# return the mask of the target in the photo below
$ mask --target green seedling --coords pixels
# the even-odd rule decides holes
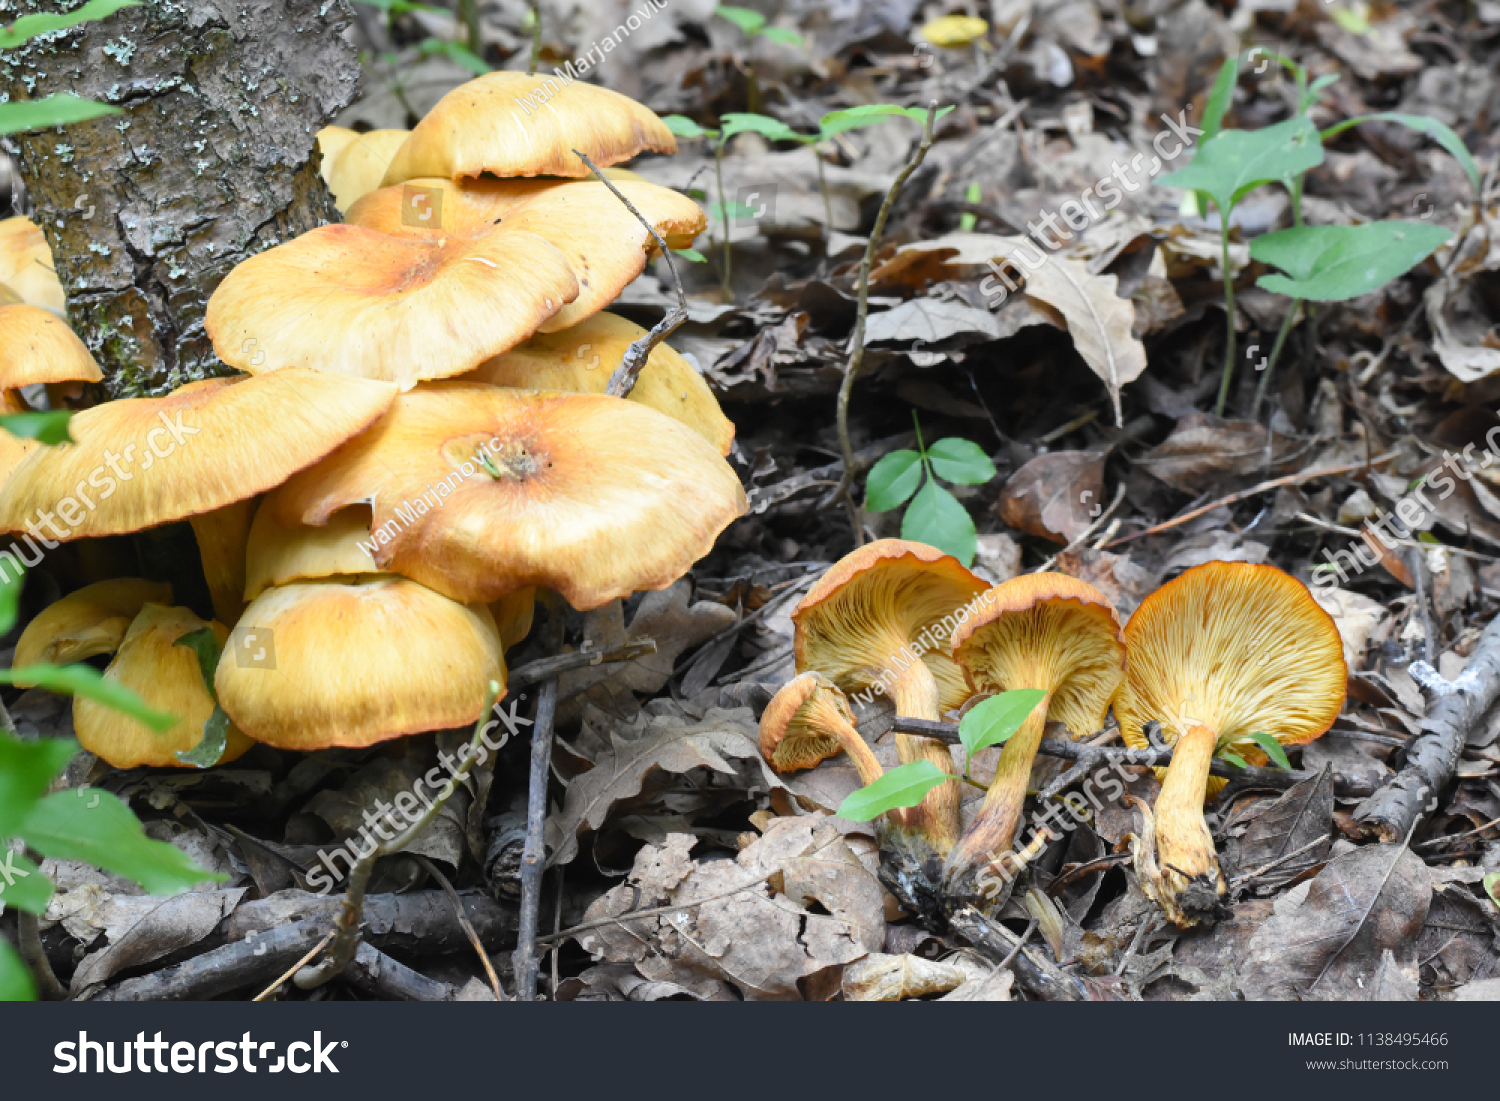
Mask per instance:
[[[924,447],[915,411],[912,415],[917,426],[918,449],[899,449],[881,458],[869,472],[866,485],[866,511],[887,512],[910,500],[902,521],[901,538],[930,544],[959,559],[966,567],[972,563],[977,546],[976,528],[965,507],[936,480],[972,485],[986,483],[997,475],[993,463],[976,443],[956,436],[937,440],[930,448]]]

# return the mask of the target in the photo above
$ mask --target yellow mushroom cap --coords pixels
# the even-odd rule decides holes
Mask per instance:
[[[458,601],[490,601],[529,585],[552,587],[576,608],[591,609],[636,590],[666,588],[709,550],[720,531],[745,510],[745,495],[737,477],[716,451],[690,429],[642,405],[611,397],[501,388],[481,384],[434,383],[400,396],[372,429],[267,498],[283,523],[326,524],[339,509],[372,500],[376,566],[422,582]]]
[[[952,652],[974,691],[995,693],[1021,688],[1043,688],[1051,692],[1046,718],[1063,722],[1075,736],[1089,736],[1102,728],[1110,703],[1124,677],[1125,645],[1119,618],[1105,596],[1090,584],[1060,573],[1031,573],[1012,578],[983,594],[970,606],[975,610],[952,633]]]
[[[0,530],[24,531],[44,514],[54,516],[56,524],[37,528],[43,536],[64,540],[134,532],[209,511],[263,492],[325,455],[375,421],[386,410],[397,388],[387,383],[345,378],[314,371],[290,369],[252,378],[214,379],[191,383],[162,398],[120,399],[74,414],[69,425],[75,444],[30,451],[14,470],[0,494]]]
[[[282,749],[307,751],[334,746],[365,746],[408,734],[473,725],[485,708],[487,684],[506,680],[503,655],[493,619],[485,606],[458,604],[404,577],[378,577],[301,582],[269,589],[249,605],[225,647],[214,680],[220,703],[236,724],[259,740]]]
[[[622,317],[602,312],[564,331],[537,335],[500,356],[491,359],[458,381],[482,382],[501,386],[583,393],[604,394],[613,371],[618,367],[630,345],[648,331]],[[723,413],[708,384],[689,362],[664,343],[657,344],[627,398],[656,410],[693,429],[725,457],[732,448],[735,427]]]
[[[779,773],[810,768],[840,753],[842,745],[833,730],[837,721],[854,727],[854,718],[844,695],[827,678],[816,672],[806,672],[792,679],[777,692],[765,709],[760,722],[759,746],[763,756]]]
[[[889,669],[902,646],[921,645],[921,659],[937,682],[940,710],[958,708],[971,693],[948,648],[952,627],[958,623],[958,611],[989,586],[956,559],[928,545],[896,539],[882,539],[859,548],[831,567],[806,595],[793,613],[796,669],[820,671],[846,692],[872,688]]]
[[[246,550],[245,601],[255,600],[269,587],[283,585],[296,580],[310,580],[345,575],[357,575],[381,572],[367,547],[372,543],[370,532],[371,511],[368,505],[354,505],[335,513],[324,527],[283,523],[274,504],[258,509],[251,524]]]
[[[533,626],[536,598],[536,587],[525,587],[488,604],[494,617],[504,648],[508,650],[526,638]]]
[[[1273,566],[1215,561],[1190,569],[1145,598],[1124,629],[1128,655],[1126,681],[1115,701],[1116,716],[1128,745],[1147,747],[1144,725],[1159,720],[1165,741],[1173,743],[1195,725],[1207,725],[1244,760],[1262,764],[1267,758],[1249,736],[1263,731],[1289,747],[1314,740],[1331,726],[1344,704],[1346,676],[1342,644],[1336,626],[1301,582]],[[1224,781],[1211,777],[1209,791],[1218,791]]]
[[[13,662],[15,668],[45,663],[66,664],[118,650],[131,624],[147,603],[170,605],[173,596],[170,584],[135,578],[117,578],[90,584],[63,597],[46,608],[29,623],[17,641]],[[18,687],[30,687],[29,683],[17,680]]]
[[[550,242],[565,256],[579,284],[578,296],[540,328],[546,333],[574,326],[610,304],[644,269],[655,242],[639,219],[602,182],[524,179],[478,180],[460,185],[434,178],[413,180],[369,194],[350,209],[345,221],[392,236],[428,238],[446,235],[466,236],[489,231],[498,223],[510,231],[532,233]],[[697,203],[676,191],[647,182],[619,182],[617,188],[672,247],[684,247],[706,228],[706,217]]]
[[[214,711],[214,702],[205,684],[195,649],[175,644],[183,635],[210,626],[222,645],[229,634],[220,623],[207,624],[187,609],[146,603],[134,619],[104,677],[135,693],[151,708],[179,717],[179,723],[160,735],[138,721],[109,706],[81,697],[75,699],[73,712],[75,732],[81,745],[117,768],[150,767],[187,767],[174,754],[193,749],[202,739],[204,726]],[[254,743],[231,724],[220,763],[230,762],[247,751]]]
[[[459,375],[520,342],[577,296],[579,286],[564,255],[536,235],[502,226],[480,236],[444,238],[395,238],[356,225],[322,226],[239,264],[220,284],[208,303],[205,324],[219,358],[254,375],[299,366],[341,375],[397,382],[404,391],[419,380]]]
[[[385,186],[418,177],[474,178],[486,172],[499,177],[559,176],[580,178],[591,174],[573,150],[587,154],[600,168],[625,161],[646,150],[675,154],[678,144],[668,127],[650,109],[616,92],[581,81],[560,81],[557,77],[494,71],[451,90],[432,108],[393,157],[383,181]]]
[[[87,348],[65,323],[43,308],[23,304],[0,306],[0,390],[10,390],[37,383],[101,382],[103,374]]]
[[[65,317],[65,295],[57,274],[45,236],[39,227],[23,216],[0,220],[0,280],[27,304],[44,309],[60,318]]]
[[[40,449],[42,445],[33,439],[18,437],[0,427],[0,487],[6,487],[10,478],[29,456]],[[8,527],[0,520],[0,533],[18,529]],[[24,412],[24,409],[7,410],[7,412]]]
[[[399,129],[381,129],[360,133],[349,131],[330,133],[344,128],[329,127],[319,133],[319,147],[323,154],[321,174],[334,198],[336,208],[343,214],[356,201],[379,187],[393,156],[409,136],[410,131]]]

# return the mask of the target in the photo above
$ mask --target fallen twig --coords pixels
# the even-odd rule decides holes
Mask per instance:
[[[305,954],[302,958],[288,968],[274,981],[251,1000],[255,1002],[263,1001],[274,994],[287,982],[292,979],[296,972],[306,965],[334,939],[337,929],[329,931],[325,937]]]
[[[598,665],[629,661],[655,653],[657,649],[655,639],[645,639],[629,643],[611,651],[565,653],[538,659],[509,672],[507,679],[507,691],[512,690],[555,678],[565,672]]]
[[[1355,809],[1354,816],[1360,830],[1389,843],[1409,836],[1416,824],[1436,807],[1437,797],[1453,779],[1469,731],[1500,695],[1500,615],[1491,620],[1477,642],[1464,673],[1433,701],[1421,724],[1420,733],[1408,742],[1404,767]]]
[[[620,364],[611,375],[606,388],[607,395],[624,398],[629,395],[655,347],[688,318],[688,307],[685,292],[667,244],[657,230],[585,154],[574,148],[574,153],[588,166],[598,180],[605,185],[645,227],[661,251],[669,269],[678,298],[678,306],[670,311],[644,336],[639,338],[629,346]]]
[[[457,893],[441,870],[426,856],[418,855],[417,859],[438,883],[447,895],[453,905],[455,917],[471,943],[483,966],[497,1001],[506,1001],[504,993],[489,957],[476,931],[464,912],[462,901]]]
[[[1012,969],[1020,985],[1033,996],[1045,1001],[1090,1001],[1089,995],[1077,978],[1064,972],[1055,965],[1026,948],[1022,940],[1002,925],[985,917],[972,907],[964,906],[950,917],[950,926],[982,955],[993,962],[1004,963]]]
[[[521,866],[521,914],[517,948],[514,954],[515,991],[517,1000],[526,1001],[534,1000],[537,974],[536,950],[541,881],[545,866],[544,828],[547,809],[547,795],[557,697],[557,680],[549,679],[542,686],[533,730],[528,797],[527,831]]]

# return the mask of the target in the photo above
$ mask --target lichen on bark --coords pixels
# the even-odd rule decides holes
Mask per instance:
[[[36,221],[46,234],[68,301],[68,321],[100,361],[111,397],[157,395],[189,381],[231,373],[215,356],[202,323],[211,292],[236,263],[339,216],[316,170],[315,134],[358,93],[359,68],[354,48],[342,34],[352,17],[344,0],[145,0],[102,21],[39,37],[17,49],[0,52],[0,87],[12,101],[68,92],[120,107],[124,114],[14,138]],[[34,10],[73,11],[84,0],[10,0],[5,21]]]

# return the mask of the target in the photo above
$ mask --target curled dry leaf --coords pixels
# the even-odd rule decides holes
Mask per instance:
[[[821,816],[774,819],[764,835],[732,860],[693,861],[688,854],[698,839],[688,834],[671,834],[661,846],[644,846],[627,881],[593,902],[584,923],[605,922],[575,937],[598,961],[633,964],[644,975],[658,958],[674,962],[697,974],[730,982],[748,1000],[793,1000],[800,997],[798,981],[862,958],[883,945],[885,928],[882,890],[877,881]],[[633,912],[664,909],[668,911],[631,918]]]
[[[1000,516],[1009,525],[1025,532],[1061,543],[1068,543],[1082,534],[1102,510],[1104,453],[1087,451],[1055,451],[1032,458],[1008,480],[997,503]]]
[[[1244,873],[1253,872],[1279,861],[1276,866],[1257,877],[1254,886],[1258,888],[1274,888],[1290,883],[1309,869],[1326,860],[1331,849],[1334,787],[1332,769],[1326,766],[1317,776],[1296,784],[1254,818],[1240,841],[1238,864]]]
[[[842,991],[845,1001],[896,1001],[955,991],[970,978],[964,970],[954,965],[928,960],[911,954],[893,955],[875,953],[845,968],[842,981]]]
[[[1400,993],[1407,999],[1416,995],[1417,938],[1426,921],[1433,888],[1426,865],[1404,845],[1381,844],[1355,849],[1336,858],[1303,889],[1297,887],[1277,901],[1273,917],[1253,936],[1241,967],[1243,992],[1248,1000],[1374,1000]]]

